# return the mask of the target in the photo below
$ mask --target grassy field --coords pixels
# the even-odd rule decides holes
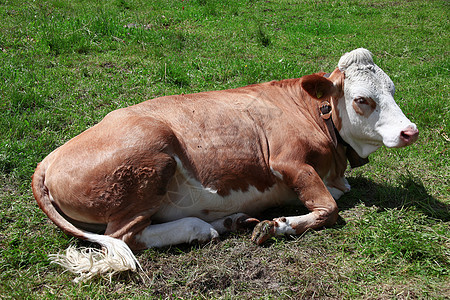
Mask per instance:
[[[12,299],[59,298],[92,299],[147,298],[294,298],[379,299],[450,298],[450,190],[449,19],[450,6],[448,1],[426,1],[254,0],[151,0],[66,1],[62,0],[0,0],[0,216],[0,298]],[[30,188],[31,176],[37,163],[58,146],[98,122],[110,111],[159,96],[231,88],[264,81],[298,77],[320,71],[333,71],[342,53],[364,46],[372,51],[376,62],[396,83],[396,99],[403,111],[421,129],[418,143],[404,149],[381,149],[370,157],[371,163],[361,168],[348,171],[347,176],[353,189],[339,201],[341,219],[335,227],[317,231],[310,231],[299,237],[275,238],[261,248],[251,244],[249,232],[225,235],[218,243],[203,245],[183,245],[161,249],[150,249],[137,254],[148,279],[132,273],[124,273],[107,280],[100,278],[81,284],[72,283],[74,276],[49,262],[47,255],[61,251],[71,245],[82,246],[86,244],[63,234],[37,207]],[[306,213],[302,206],[268,211],[261,217],[268,218]]]

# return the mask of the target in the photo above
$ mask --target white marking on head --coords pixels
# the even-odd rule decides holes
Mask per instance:
[[[361,48],[345,54],[341,58],[337,67],[345,74],[344,89],[344,99],[340,99],[338,103],[339,116],[342,120],[342,127],[339,132],[343,139],[352,146],[361,157],[366,157],[383,145],[390,147],[401,147],[409,145],[417,139],[418,131],[416,125],[405,116],[394,100],[395,87],[392,81],[373,61],[371,51]]]

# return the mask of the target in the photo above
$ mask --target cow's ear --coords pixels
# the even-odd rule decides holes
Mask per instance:
[[[336,88],[333,83],[333,82],[326,78],[317,74],[312,74],[314,75],[309,75],[302,77],[301,84],[302,88],[312,97],[318,100],[324,100],[328,99],[336,93]]]

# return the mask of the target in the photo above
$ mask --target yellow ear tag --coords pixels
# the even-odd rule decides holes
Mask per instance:
[[[319,100],[323,95],[322,91],[318,90],[320,91],[316,91],[316,96]]]

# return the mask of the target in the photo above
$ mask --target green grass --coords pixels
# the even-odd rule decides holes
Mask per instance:
[[[124,298],[288,298],[401,298],[450,298],[449,282],[450,254],[450,159],[449,50],[449,5],[447,1],[347,1],[223,0],[146,1],[142,0],[80,1],[44,0],[28,1],[0,0],[0,249],[0,294],[2,298],[24,299],[47,298],[111,299]],[[85,284],[74,284],[72,275],[49,263],[47,255],[61,251],[71,244],[86,245],[64,234],[52,224],[38,208],[31,193],[30,178],[37,163],[58,146],[98,122],[110,111],[159,96],[230,88],[277,79],[293,78],[319,71],[333,71],[342,53],[364,46],[373,52],[376,62],[396,83],[396,100],[405,113],[420,129],[420,140],[411,147],[400,149],[381,149],[372,156],[370,164],[346,173],[354,189],[339,201],[341,219],[333,228],[307,232],[301,237],[276,238],[260,248],[249,242],[250,233],[229,234],[216,244],[151,249],[137,254],[150,280],[144,280],[136,274],[125,273],[113,278],[112,282],[99,278]],[[306,213],[303,208],[286,208],[266,211],[265,218]]]

